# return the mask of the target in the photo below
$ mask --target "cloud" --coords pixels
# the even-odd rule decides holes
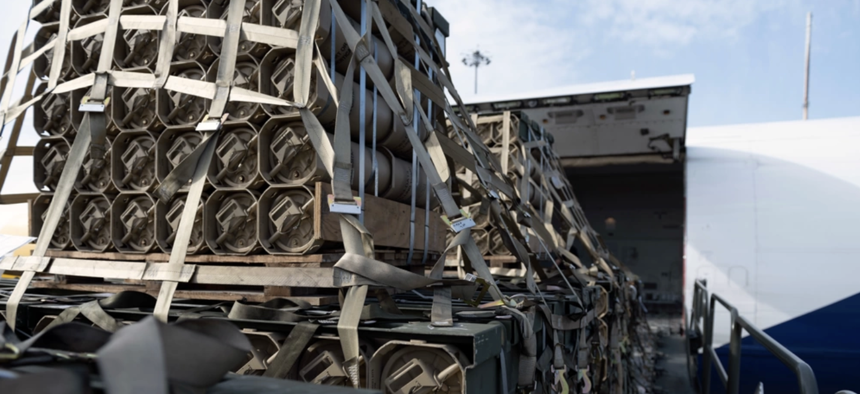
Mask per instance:
[[[583,42],[577,40],[577,33],[573,27],[565,23],[564,13],[571,8],[561,1],[549,1],[541,3],[506,0],[435,0],[429,3],[436,8],[450,21],[451,35],[448,41],[447,54],[455,84],[463,97],[473,97],[474,70],[463,65],[461,60],[466,54],[478,49],[490,56],[493,64],[479,69],[479,89],[481,94],[491,94],[512,91],[522,91],[550,85],[558,81],[560,76],[569,71],[569,64],[581,59],[586,54],[586,47]]]
[[[462,65],[463,55],[477,48],[491,56],[492,65],[479,69],[479,91],[481,96],[537,90],[561,85],[596,81],[582,81],[580,70],[587,65],[583,61],[603,47],[619,41],[638,49],[643,48],[657,55],[672,53],[699,40],[737,39],[744,28],[751,25],[764,14],[800,0],[588,0],[574,1],[556,0],[527,2],[507,0],[428,0],[430,5],[438,8],[451,24],[447,52],[455,85],[467,101],[473,97],[474,70]]]
[[[653,46],[674,45],[689,45],[695,38],[710,39],[737,38],[740,30],[754,22],[762,14],[788,5],[791,0],[650,0],[646,1],[632,0],[589,0],[581,4],[582,20],[587,26],[605,28],[609,35],[631,43],[639,43]]]

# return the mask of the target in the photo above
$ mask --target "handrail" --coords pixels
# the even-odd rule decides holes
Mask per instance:
[[[741,339],[744,329],[761,345],[796,374],[801,394],[818,394],[818,388],[814,373],[809,365],[738,313],[737,308],[723,298],[716,294],[708,294],[706,280],[696,280],[694,290],[691,314],[687,330],[703,335],[703,369],[702,394],[710,394],[712,366],[717,370],[720,379],[728,394],[739,394],[741,346]],[[714,312],[717,302],[730,311],[732,328],[729,346],[729,357],[728,370],[724,367],[717,355],[713,345]]]

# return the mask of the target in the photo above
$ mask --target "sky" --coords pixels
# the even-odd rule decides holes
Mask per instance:
[[[571,85],[628,79],[634,71],[637,78],[693,73],[696,79],[690,99],[688,123],[690,127],[792,120],[802,116],[806,12],[813,11],[810,119],[860,116],[860,0],[532,0],[426,0],[451,22],[451,35],[447,41],[447,50],[454,82],[466,102],[473,98],[474,72],[459,61],[466,54],[477,48],[491,56],[491,64],[480,69],[479,90],[480,94],[512,94]],[[4,11],[0,16],[0,56],[5,56],[12,36],[26,16],[30,0],[4,1]],[[28,180],[31,172],[28,159],[13,160],[12,175]],[[30,182],[7,182],[4,193],[32,191]],[[22,144],[31,145],[36,142],[35,133],[25,132]]]
[[[426,0],[451,23],[451,35],[447,41],[447,51],[455,86],[466,101],[473,97],[474,71],[461,63],[462,56],[477,48],[490,55],[492,62],[479,70],[479,94],[512,94],[569,85],[628,79],[634,70],[637,78],[693,73],[696,77],[690,100],[688,125],[692,127],[799,119],[802,113],[806,12],[813,11],[812,54],[810,92],[810,118],[817,119],[860,115],[860,0],[517,0]],[[30,0],[4,1],[4,11],[0,17],[0,56],[5,56],[12,36],[26,15]]]
[[[806,13],[813,12],[812,48],[809,98],[811,119],[860,116],[860,0],[581,0],[577,1],[557,0],[523,1],[505,0],[427,0],[429,5],[435,6],[452,25],[447,50],[454,82],[466,102],[473,97],[474,70],[462,65],[463,56],[477,48],[491,56],[491,64],[479,69],[479,92],[481,96],[491,94],[512,94],[569,85],[629,79],[632,71],[640,78],[692,73],[696,78],[690,99],[688,123],[690,127],[791,120],[802,117]]]

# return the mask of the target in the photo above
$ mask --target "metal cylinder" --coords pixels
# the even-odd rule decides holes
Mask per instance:
[[[384,190],[387,191],[391,188],[392,165],[396,165],[391,162],[391,156],[386,156],[384,151],[374,151],[369,147],[365,147],[364,176],[361,177],[360,144],[352,142],[351,147],[352,179],[351,186],[352,190],[359,190],[361,183],[365,186],[366,193],[372,194],[374,186],[373,161],[374,156],[376,157],[378,174],[378,178],[380,191]],[[381,192],[380,196],[387,198],[387,194]]]
[[[128,253],[148,253],[156,247],[155,234],[155,201],[148,195],[144,193],[121,193],[115,198],[111,208],[111,235],[114,246],[118,251]]]
[[[264,20],[264,23],[270,26],[285,28],[298,31],[300,26],[300,22],[303,2],[294,0],[274,0],[275,4],[270,19]],[[321,19],[322,17],[322,9],[327,8],[328,7],[321,7]]]
[[[233,191],[219,190],[212,193],[204,205],[204,237],[208,246],[215,254],[224,255],[246,255],[255,251],[259,245],[257,241],[257,196],[249,191]]]
[[[39,79],[48,80],[52,66],[54,53],[54,48],[50,48],[33,61],[33,72]],[[52,23],[43,25],[36,34],[34,41],[34,48],[38,50],[57,38],[59,30],[59,23]],[[67,81],[73,79],[76,75],[72,66],[70,53],[71,51],[71,44],[66,44],[66,56],[63,57],[61,70],[59,76],[59,81]]]
[[[123,132],[115,139],[111,150],[116,153],[111,155],[111,177],[116,188],[122,192],[144,192],[152,190],[158,183],[156,175],[156,142],[152,134],[142,131],[136,132]]]
[[[60,21],[62,0],[54,0],[51,4],[44,8],[39,14],[35,15],[32,19],[44,25],[52,23],[56,23]],[[74,23],[78,17],[77,13],[72,12],[70,16],[70,22]],[[43,2],[40,0],[32,0],[33,5]]]
[[[326,170],[309,140],[303,124],[300,120],[292,119],[271,119],[262,127],[259,138],[259,169],[264,179],[272,185],[309,185],[317,181],[329,179]]]
[[[254,189],[261,186],[264,182],[258,170],[258,145],[257,141],[258,135],[254,126],[249,123],[236,123],[225,125],[216,144],[215,153],[209,168],[207,180],[216,187],[224,188]]]
[[[73,244],[78,251],[87,251],[104,252],[110,250],[113,246],[110,233],[111,213],[111,195],[88,193],[77,195],[72,202],[70,209],[70,231]]]
[[[521,167],[523,162],[521,146],[519,142],[512,142],[508,145],[507,154],[508,163],[507,170],[515,170]],[[489,149],[494,158],[501,164],[505,149],[500,145],[498,145]],[[533,173],[536,169],[533,167],[528,168]]]
[[[491,241],[490,232],[494,229],[482,229],[474,228],[472,231],[472,237],[476,244],[479,249],[480,253],[485,256],[490,254]]]
[[[260,243],[267,252],[273,254],[300,254],[312,252],[322,245],[320,240],[316,239],[314,217],[314,194],[309,188],[298,186],[273,186],[266,190],[261,196],[258,210],[258,231]]]
[[[155,89],[143,88],[114,88],[111,103],[110,101],[111,112],[110,114],[117,128],[121,131],[149,131],[157,133],[163,130],[165,126],[161,121],[157,115],[157,101],[158,91]]]
[[[533,157],[526,157],[523,163],[524,172],[528,172],[530,178],[535,182],[541,182],[540,176],[543,171],[537,171],[541,166],[541,162]]]
[[[172,61],[177,62],[194,61],[206,66],[210,65],[219,55],[213,52],[208,44],[207,36],[198,34],[178,33],[174,51]],[[179,0],[178,17],[206,18],[208,1],[196,0]],[[161,12],[162,15],[166,15],[169,5],[163,5]]]
[[[246,0],[244,4],[245,8],[243,14],[242,22],[250,24],[262,24],[263,21],[271,19],[272,9],[271,2],[267,0]],[[238,55],[250,55],[259,59],[266,54],[270,48],[268,45],[240,38],[238,46]],[[229,12],[229,2],[220,3],[216,1],[210,4],[207,11],[208,19],[216,19],[227,20]],[[208,43],[210,50],[217,54],[221,53],[222,44],[223,38],[214,36],[208,36]]]
[[[293,95],[295,79],[295,50],[280,47],[271,51],[261,61],[259,77],[259,84],[262,93],[291,101],[296,101]],[[312,70],[308,106],[317,116],[321,124],[329,130],[333,130],[337,113],[337,109],[325,84],[320,78],[319,71],[315,68]],[[362,95],[358,84],[353,85],[353,101],[349,117],[351,129],[357,129],[360,122],[360,112],[359,105]],[[266,105],[265,108],[268,113],[273,116],[296,114],[297,110],[293,107]],[[365,109],[365,126],[372,119],[373,113],[372,105],[367,105]],[[344,78],[341,74],[336,74],[332,82],[339,88],[342,87]],[[367,103],[372,103],[372,92],[365,90],[364,97]],[[391,115],[384,115],[387,119]]]
[[[468,211],[475,224],[474,228],[483,229],[490,225],[490,217],[489,212],[481,212],[481,204],[475,204],[468,207]],[[486,209],[489,210],[489,207]]]
[[[293,87],[295,80],[295,50],[284,48],[277,48],[272,50],[263,57],[260,63],[259,84],[262,93],[275,97],[294,102]],[[298,115],[298,111],[294,108],[285,106],[264,105],[264,110],[271,116],[289,115],[292,114]],[[315,102],[315,92],[318,90],[316,85],[317,81],[313,76],[311,82],[309,101],[311,103]],[[313,71],[312,76],[317,75]],[[314,110],[313,106],[309,107]]]
[[[72,0],[72,7],[77,14],[81,16],[88,16],[101,14],[105,14],[108,12],[110,4],[110,0]]]
[[[55,191],[66,162],[70,147],[67,141],[61,137],[42,138],[35,146],[33,153],[33,178],[35,186],[41,191]]]
[[[380,176],[380,197],[408,204],[412,202],[413,183],[418,183],[415,187],[416,207],[424,209],[426,206],[428,185],[426,176],[423,169],[419,166],[417,173],[417,177],[413,176],[413,164],[393,156],[393,152],[385,151],[391,165],[391,173],[389,187],[385,189],[382,188],[382,176]],[[431,207],[435,206],[436,200],[431,198]]]
[[[390,150],[397,156],[411,161],[412,153],[412,145],[407,134],[407,129],[401,118],[395,114],[378,92],[376,98],[376,124],[375,133],[377,144]],[[350,128],[352,141],[360,140],[360,129],[362,122],[360,115],[360,87],[357,83],[353,85],[353,101],[350,113]],[[374,132],[374,114],[373,96],[371,90],[365,90],[365,115],[363,120],[365,128],[365,141],[369,144],[373,142]],[[329,130],[335,130],[337,110],[333,105],[326,105],[316,112],[321,124]],[[419,140],[423,141],[428,133],[423,122],[419,122],[413,126],[413,131],[418,133]],[[330,93],[323,85],[317,92],[318,102],[330,103]],[[338,86],[342,86],[344,77],[337,73],[334,83]],[[320,88],[319,81],[316,86]]]
[[[523,200],[527,201],[533,206],[537,208],[541,207],[543,204],[542,202],[545,200],[544,195],[540,190],[540,188],[533,180],[529,180],[528,184],[528,188],[523,197]]]
[[[182,214],[184,210],[187,197],[187,193],[177,193],[169,202],[157,201],[155,208],[155,225],[156,241],[160,248],[165,253],[171,253],[174,245]],[[198,204],[198,208],[195,216],[187,250],[187,254],[191,255],[202,253],[209,249],[204,239],[203,218],[204,204],[207,199],[206,193],[204,194]]]
[[[170,172],[195,150],[203,138],[200,133],[192,129],[168,129],[159,136],[156,142],[156,174],[158,182],[163,182]],[[180,190],[187,190],[188,186],[184,185]]]
[[[322,162],[308,139],[303,125],[299,120],[273,119],[263,127],[260,137],[260,170],[267,181],[273,185],[308,185],[318,181],[330,181],[329,177]],[[353,173],[350,187],[356,191],[363,182],[367,194],[373,194],[377,185],[373,175],[373,159],[375,154],[377,164],[379,197],[410,204],[412,192],[412,164],[396,157],[389,151],[383,148],[374,153],[368,144],[365,148],[365,166],[364,177],[360,177],[360,144],[352,142],[351,159]],[[419,180],[418,206],[424,207],[427,191],[426,177],[421,176]],[[333,135],[327,134],[328,138],[333,142]]]
[[[388,108],[388,111],[380,110],[377,116],[377,144],[387,148],[398,157],[411,161],[413,148],[410,140],[406,133],[410,132],[399,116],[395,116]],[[417,133],[419,141],[424,141],[429,133],[425,127],[423,122],[419,122],[413,125],[411,132]],[[378,115],[386,112],[391,114],[390,123],[385,123],[386,118]],[[379,98],[377,108],[388,107],[384,104]],[[388,129],[388,133],[384,132]]]
[[[489,249],[490,254],[495,255],[509,255],[510,252],[504,243],[502,237],[497,228],[493,228],[488,231]]]
[[[244,89],[256,92],[260,92],[259,65],[258,61],[248,54],[237,57],[232,83],[232,87]],[[260,123],[265,120],[266,115],[260,104],[256,103],[232,101],[228,101],[225,107],[225,112],[229,114],[228,121],[240,121],[254,123]],[[207,75],[207,81],[216,83],[220,61],[220,59],[214,62],[209,68]]]
[[[535,207],[540,207],[543,194],[537,189],[539,189],[537,185],[533,180],[529,179],[525,190],[523,190],[522,177],[517,173],[511,169],[508,173],[508,176],[512,181],[519,192],[522,201],[527,202]]]
[[[415,52],[414,48],[415,42],[415,37],[411,34],[414,30],[410,29],[410,33],[407,37],[399,31],[396,27],[389,30],[390,37],[397,50],[398,55],[406,59],[414,59]],[[361,2],[353,1],[338,1],[339,4],[347,17],[354,21],[361,21],[362,11]]]
[[[72,248],[70,232],[70,203],[67,202],[59,219],[56,229],[51,237],[49,249],[62,250]],[[48,209],[53,198],[53,193],[42,193],[32,201],[30,217],[32,224],[30,228],[30,235],[36,237],[40,235],[42,226],[46,218]]]
[[[324,385],[353,387],[343,368],[345,359],[340,341],[336,339],[320,339],[309,345],[302,354],[299,365],[298,378],[306,382]],[[368,389],[370,381],[370,373],[369,362],[365,361],[359,364],[359,387]],[[359,339],[359,355],[364,360],[369,360],[374,353],[376,347],[364,339]]]
[[[540,165],[541,157],[548,158],[552,157],[553,152],[551,151],[552,147],[548,144],[541,147],[534,147],[529,150],[531,156],[530,158],[536,162],[538,166]]]
[[[168,0],[125,0],[123,3],[123,11],[132,10],[137,8],[144,7],[150,8],[158,11],[170,1]]]
[[[503,136],[502,133],[502,122],[486,122],[477,124],[477,134],[485,145],[490,146],[494,146],[502,143]]]
[[[160,40],[160,34],[159,30],[135,29],[119,30],[119,35],[113,55],[115,64],[123,70],[130,70],[143,69],[149,71],[154,71],[157,63]],[[122,15],[157,15],[165,0],[147,1],[140,0],[138,1],[126,1],[122,11]],[[134,4],[136,3],[151,3],[149,4]]]
[[[332,62],[331,11],[330,7],[320,7],[321,12],[320,15],[319,27],[316,33],[317,38],[322,38],[322,42],[319,45],[322,56],[330,63]],[[352,58],[352,52],[343,34],[343,29],[339,26],[335,26],[334,59],[335,69],[342,74],[346,73],[350,62]],[[394,71],[394,59],[386,44],[381,39],[374,35],[372,36],[373,42],[371,46],[376,49],[372,55],[386,79],[392,78]],[[361,35],[360,23],[352,18],[348,18],[353,29]],[[353,80],[358,81],[360,72],[357,66]],[[373,83],[368,76],[367,81],[368,86],[373,86]]]
[[[72,114],[71,104],[74,98],[81,96],[75,92],[52,94],[45,95],[39,102],[34,105],[33,118],[33,125],[36,132],[41,136],[61,136],[72,138],[76,135],[76,129]],[[36,94],[43,94],[48,84],[41,84],[37,89]]]
[[[256,331],[256,330],[247,329],[242,331],[251,344],[251,351],[246,355],[245,362],[241,367],[233,371],[239,375],[247,376],[251,375],[256,376],[260,376],[264,374],[269,365],[269,361],[281,348],[281,343],[285,340],[285,335],[281,333]],[[294,379],[294,374],[288,374],[286,378],[290,379]]]
[[[540,164],[531,159],[526,157],[521,154],[519,154],[517,158],[519,162],[521,171],[520,172],[520,176],[529,176],[534,180],[539,181],[539,174],[538,169]],[[511,169],[511,166],[508,167]]]
[[[116,189],[113,184],[110,173],[111,159],[111,143],[106,138],[103,155],[93,155],[93,145],[89,147],[84,157],[82,166],[78,174],[75,184],[75,189],[80,193],[113,193]]]
[[[85,38],[81,40],[72,41],[71,48],[71,62],[74,69],[78,75],[85,75],[96,72],[103,45],[104,35],[103,32]],[[81,18],[75,26],[76,29],[107,18],[105,14],[93,14]]]
[[[193,127],[202,120],[208,109],[210,100],[200,97],[183,93],[160,89],[157,96],[157,113],[162,123],[169,127]],[[206,81],[206,73],[203,66],[193,60],[171,64],[170,71],[170,76],[184,78],[197,81]]]
[[[445,394],[465,393],[463,372],[454,358],[443,349],[416,345],[405,346],[396,351],[385,360],[381,375],[382,379],[380,386],[384,388],[383,392],[387,394],[406,392],[412,392],[411,388],[419,386],[410,384],[415,377],[425,374],[432,376],[440,385],[439,390],[434,390],[438,393]]]
[[[293,100],[293,85],[295,78],[295,60],[293,51],[285,49],[276,49],[269,52],[261,62],[259,78],[262,93],[288,100]],[[375,137],[378,146],[384,146],[400,157],[411,160],[412,146],[406,134],[406,127],[400,118],[394,114],[381,96],[377,93]],[[369,143],[373,143],[374,131],[374,110],[372,89],[361,91],[359,84],[353,84],[353,100],[349,118],[352,141],[359,141],[362,119],[365,129],[365,140]],[[318,70],[314,68],[311,75],[311,89],[308,106],[317,116],[322,126],[332,132],[336,124],[337,110],[330,93],[320,78]],[[290,107],[266,105],[265,109],[272,116],[296,114],[296,110]],[[422,121],[416,125],[419,138],[423,141],[427,133]],[[336,73],[333,82],[338,87],[343,86],[344,76]],[[365,101],[364,118],[361,117],[360,104],[363,97]]]

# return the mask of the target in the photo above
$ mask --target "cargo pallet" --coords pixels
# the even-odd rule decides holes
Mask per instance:
[[[432,307],[432,293],[422,291],[393,295],[399,315],[364,322],[358,328],[363,360],[361,371],[363,388],[397,388],[397,379],[386,379],[384,371],[395,369],[412,359],[421,360],[415,373],[449,371],[437,376],[445,383],[445,392],[512,392],[517,386],[521,368],[530,358],[521,350],[527,340],[519,327],[521,320],[456,301],[452,305],[457,321],[453,327],[435,327],[421,321]],[[583,290],[585,295],[594,294],[596,298],[586,297],[588,310],[581,309],[579,296],[562,294],[551,291],[544,294],[543,301],[529,295],[522,299],[527,302],[545,302],[546,310],[555,315],[570,316],[564,337],[553,339],[552,323],[544,318],[536,319],[530,337],[536,339],[535,350],[538,357],[538,373],[553,375],[546,361],[558,342],[574,345],[572,353],[587,354],[601,342],[599,325],[592,324],[611,311],[606,289],[613,287],[609,281]],[[169,316],[169,321],[192,316],[201,319],[227,319],[244,331],[256,349],[238,372],[242,374],[264,375],[283,341],[303,323],[273,320],[251,320],[231,318],[215,304],[197,301],[177,301]],[[291,379],[330,385],[349,385],[341,369],[344,359],[338,344],[339,335],[334,321],[326,321],[324,312],[315,320],[319,326],[302,346],[301,356],[285,376]],[[58,303],[23,303],[25,327],[37,331],[47,326],[64,308],[61,295]],[[652,365],[655,357],[651,335],[643,324],[638,330],[627,335],[639,337],[646,346],[619,367],[630,368],[635,364]],[[105,310],[125,325],[151,316],[151,307]],[[97,294],[80,294],[74,297],[104,297]],[[611,373],[606,365],[598,374]],[[506,290],[507,295],[514,296],[522,293]],[[491,302],[492,298],[486,297],[479,302]],[[43,299],[51,299],[57,296],[43,295]]]
[[[245,330],[247,362],[234,372],[400,392],[607,391],[620,394],[641,392],[653,374],[649,337],[638,301],[636,278],[611,256],[582,213],[552,149],[552,137],[536,123],[508,111],[486,117],[470,116],[451,82],[437,32],[447,33],[447,22],[431,6],[403,1],[162,0],[141,5],[119,1],[48,0],[34,4],[30,17],[46,25],[33,45],[24,47],[25,23],[16,37],[2,82],[0,111],[6,123],[15,122],[7,153],[0,162],[0,185],[12,154],[31,152],[15,148],[26,110],[35,105],[34,125],[43,138],[35,149],[34,182],[42,191],[30,222],[39,238],[32,256],[12,256],[0,259],[0,270],[23,272],[5,305],[7,324],[36,334],[75,320],[92,323],[109,332],[169,322],[227,320]],[[276,248],[271,244],[307,219],[314,221],[300,248]],[[32,64],[24,98],[10,101],[17,73]],[[588,268],[566,250],[578,240],[595,263]],[[275,198],[283,190],[308,192],[300,201]],[[279,179],[273,170],[295,165],[296,173]],[[443,271],[447,258],[456,253],[456,273]],[[292,160],[302,153],[313,153],[301,167]],[[475,238],[482,225],[485,229],[483,251]],[[107,298],[94,292],[125,290]],[[91,301],[66,293],[83,290]],[[381,178],[388,164],[388,186]]]
[[[329,305],[337,303],[336,287],[325,287],[327,281],[305,282],[290,277],[310,274],[317,277],[333,276],[333,266],[342,257],[344,253],[331,252],[327,253],[293,256],[262,255],[240,256],[202,255],[188,256],[185,263],[200,266],[229,267],[233,274],[251,277],[251,272],[261,272],[266,275],[283,275],[281,282],[295,285],[262,285],[231,283],[198,283],[194,277],[179,287],[175,296],[180,299],[263,302],[280,297],[297,297],[314,305]],[[122,291],[137,291],[157,296],[159,289],[159,282],[135,279],[113,280],[109,278],[59,274],[40,277],[31,284],[32,288],[115,293]],[[65,261],[79,260],[83,266],[85,261],[114,262],[128,264],[167,263],[169,255],[160,253],[148,254],[98,253],[49,250],[45,256]],[[376,259],[423,275],[424,267],[421,254],[413,256],[412,264],[405,263],[409,252],[379,250]],[[277,279],[266,283],[278,283]],[[260,269],[273,268],[262,272]],[[431,258],[439,255],[431,254]]]

